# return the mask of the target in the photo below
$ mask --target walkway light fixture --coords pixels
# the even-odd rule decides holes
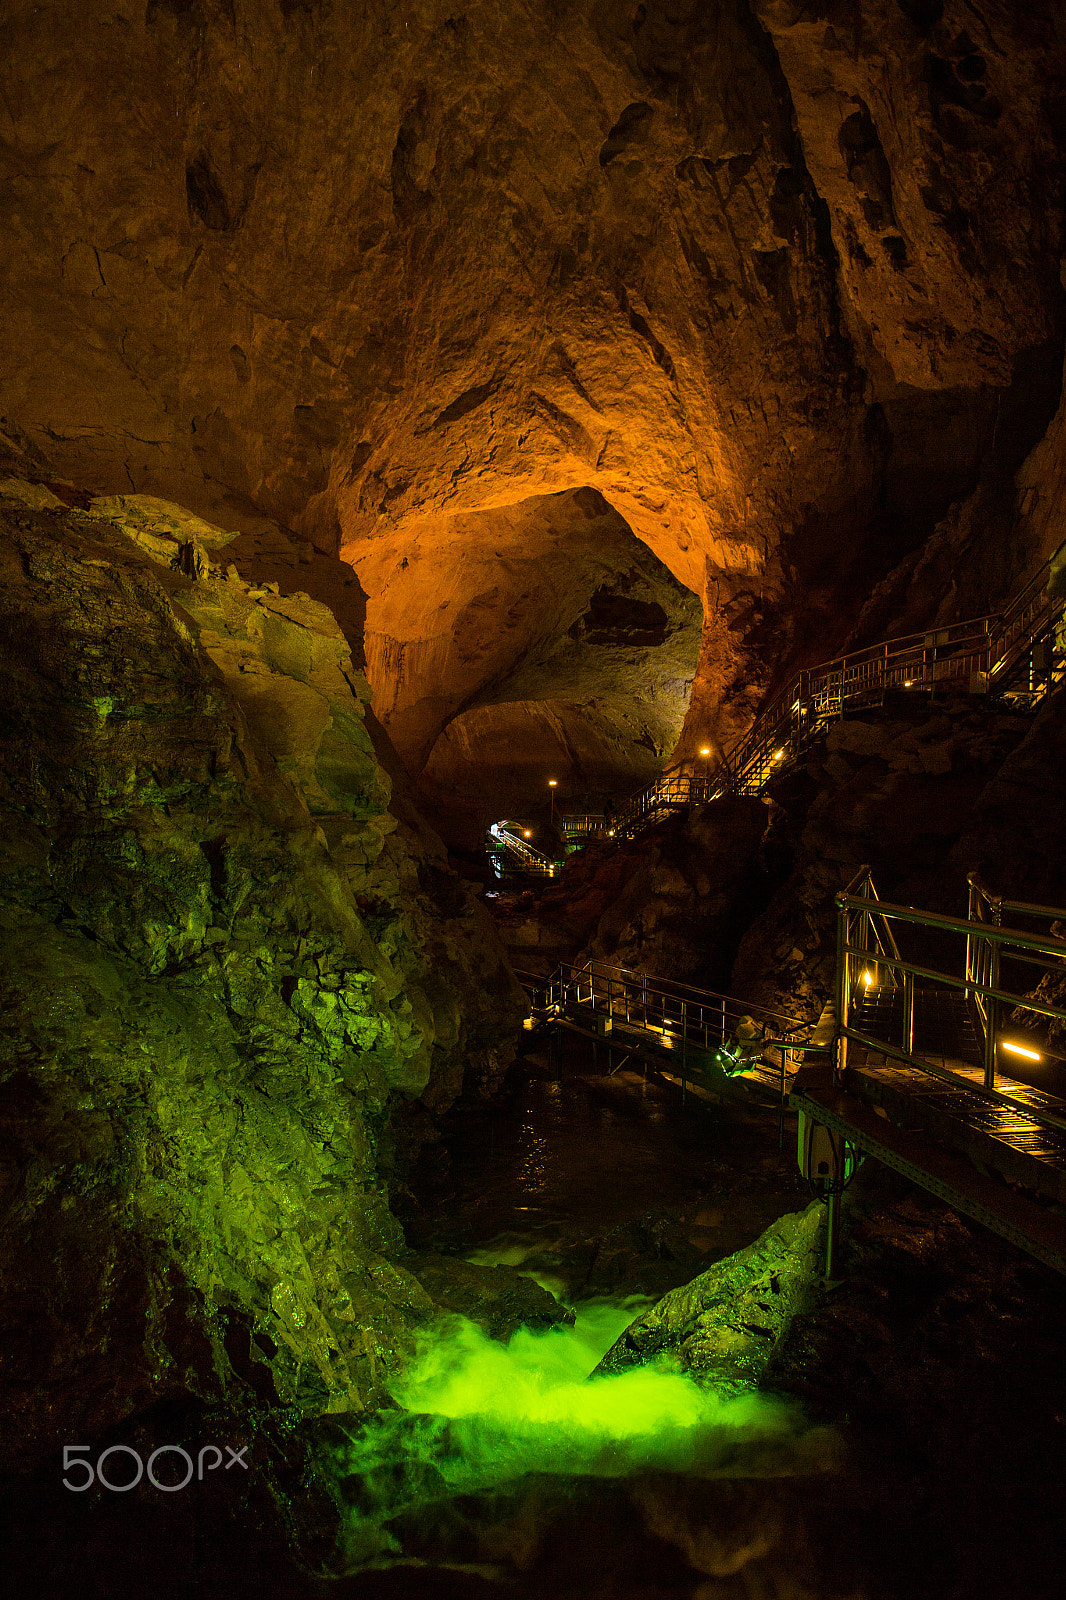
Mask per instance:
[[[1001,1040],[1001,1047],[1005,1050],[1030,1060],[1039,1061],[1042,1059],[1041,1054],[1029,1048],[1015,1043]]]
[[[711,753],[710,747],[706,746],[700,747],[699,753],[701,757],[709,757]]]
[[[551,778],[548,782],[548,786],[551,792],[551,808],[550,813],[552,826],[554,826],[554,792],[558,781]]]

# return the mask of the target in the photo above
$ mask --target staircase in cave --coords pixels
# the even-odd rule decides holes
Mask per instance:
[[[746,734],[708,774],[666,773],[623,803],[611,819],[601,813],[559,817],[560,831],[568,842],[597,838],[630,839],[674,813],[732,794],[758,796],[773,776],[805,756],[825,729],[848,712],[956,689],[987,697],[989,703],[1033,710],[1054,685],[1066,678],[1066,631],[1063,595],[1048,593],[1056,551],[1002,613],[965,621],[927,633],[901,636],[831,660],[797,674],[766,707]],[[510,870],[551,876],[549,859],[511,835],[501,836],[508,824],[493,824],[488,847]]]
[[[1001,613],[965,621],[930,632],[897,637],[833,659],[799,673],[771,700],[751,728],[708,776],[666,775],[619,807],[614,836],[628,839],[676,810],[712,800],[728,793],[758,796],[775,774],[804,756],[827,726],[849,711],[886,704],[893,696],[932,696],[949,689],[960,690],[1032,710],[1055,684],[1066,678],[1066,633],[1063,595],[1048,593],[1057,551]]]
[[[517,825],[499,823],[491,825],[489,832],[488,852],[498,874],[511,873],[553,877],[555,870],[555,862],[531,845],[514,830]]]

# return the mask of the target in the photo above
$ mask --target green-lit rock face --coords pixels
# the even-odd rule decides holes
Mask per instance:
[[[436,1315],[430,1296],[402,1265],[403,1242],[379,1174],[378,1154],[392,1148],[394,1113],[418,1099],[437,1109],[456,1096],[468,1067],[476,1088],[501,1073],[522,998],[437,841],[390,814],[390,787],[362,722],[368,689],[330,612],[303,596],[284,599],[199,562],[186,577],[170,561],[191,534],[174,506],[136,522],[108,503],[84,514],[7,499],[0,504],[3,638],[0,937],[3,988],[4,1176],[11,1202],[2,1249],[14,1269],[0,1312],[24,1414],[23,1444],[75,1437],[177,1388],[217,1393],[232,1375],[221,1341],[227,1324],[253,1360],[267,1362],[280,1399],[309,1411],[360,1409],[377,1400],[412,1327]],[[46,1438],[39,1434],[44,1390],[50,1407]]]
[[[609,1349],[595,1370],[598,1376],[613,1376],[665,1356],[675,1358],[685,1372],[723,1393],[741,1392],[759,1382],[775,1351],[779,1348],[797,1311],[806,1310],[813,1301],[818,1276],[820,1235],[825,1209],[816,1201],[803,1212],[786,1214],[777,1220],[751,1245],[715,1265],[688,1284],[673,1290],[633,1322]]]

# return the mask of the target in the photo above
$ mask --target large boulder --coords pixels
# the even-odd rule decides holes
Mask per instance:
[[[804,1212],[782,1215],[752,1244],[717,1264],[685,1286],[672,1290],[630,1325],[600,1361],[591,1377],[612,1375],[642,1364],[668,1359],[701,1382],[727,1392],[757,1385],[773,1356],[781,1348],[794,1316],[815,1304],[820,1260],[823,1251],[824,1205],[814,1201]]]

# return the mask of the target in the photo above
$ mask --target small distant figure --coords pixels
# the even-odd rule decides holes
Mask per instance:
[[[400,570],[402,571],[407,569],[409,565],[408,557],[404,556],[401,561],[400,566]]]
[[[608,827],[612,825],[616,815],[616,809],[612,800],[609,798],[604,802],[603,812],[604,820]]]

